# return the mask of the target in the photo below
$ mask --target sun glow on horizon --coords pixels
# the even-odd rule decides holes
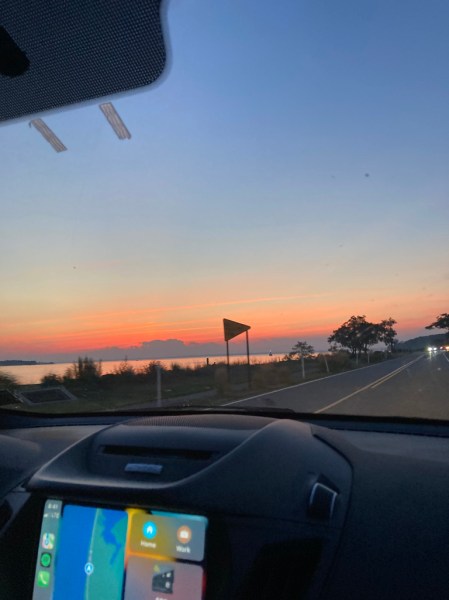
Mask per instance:
[[[222,317],[249,324],[252,341],[287,338],[307,339],[312,338],[326,339],[338,326],[353,314],[366,314],[368,319],[376,321],[392,316],[398,321],[397,330],[403,338],[408,332],[424,328],[440,310],[442,298],[437,298],[438,308],[431,305],[419,317],[415,312],[415,307],[424,301],[421,294],[413,298],[397,297],[395,302],[386,302],[381,299],[375,303],[368,303],[365,309],[347,310],[351,303],[348,298],[335,295],[331,304],[327,295],[303,295],[235,300],[221,303],[203,303],[165,307],[154,307],[147,310],[122,310],[79,313],[65,320],[60,317],[20,323],[9,323],[2,335],[2,346],[9,356],[23,354],[41,355],[93,350],[104,348],[137,348],[153,340],[179,340],[186,344],[221,344],[223,340]],[[362,306],[364,301],[360,300],[355,304]]]

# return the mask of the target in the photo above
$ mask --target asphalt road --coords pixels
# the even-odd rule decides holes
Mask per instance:
[[[439,352],[431,355],[422,353],[394,359],[378,364],[304,383],[225,404],[228,406],[244,406],[279,408],[290,408],[297,412],[348,415],[418,417],[440,419],[449,419],[449,353]]]

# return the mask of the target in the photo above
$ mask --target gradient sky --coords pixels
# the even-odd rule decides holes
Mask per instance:
[[[445,0],[306,0],[238,0],[170,0],[167,13],[172,61],[164,82],[142,93],[113,101],[133,136],[129,141],[118,141],[96,105],[46,115],[46,122],[70,149],[58,155],[26,121],[0,127],[1,221],[0,358],[50,358],[114,346],[125,348],[156,339],[178,339],[184,342],[223,342],[222,317],[250,324],[252,339],[303,338],[325,349],[325,338],[352,314],[365,314],[370,321],[395,317],[400,339],[428,333],[422,328],[449,308],[448,220],[449,214],[449,85],[447,71],[449,56],[449,3]]]

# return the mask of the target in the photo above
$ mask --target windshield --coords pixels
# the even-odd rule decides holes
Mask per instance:
[[[449,4],[441,1],[285,1],[281,5],[266,0],[220,1],[172,1],[167,6],[165,27],[170,50],[169,68],[160,82],[144,91],[46,115],[42,119],[64,147],[55,148],[29,120],[1,126],[1,252],[0,405],[18,410],[63,413],[192,406],[287,408],[303,413],[449,418],[448,295],[449,87],[447,73]],[[118,135],[98,105],[108,102],[124,127]]]

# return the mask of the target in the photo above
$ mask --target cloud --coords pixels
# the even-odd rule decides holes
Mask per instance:
[[[170,339],[162,340],[156,339],[143,342],[137,345],[129,346],[114,346],[102,347],[94,349],[81,347],[75,351],[67,352],[37,353],[31,356],[29,352],[25,353],[18,352],[13,356],[3,356],[0,352],[0,359],[10,359],[33,360],[63,362],[71,362],[79,356],[88,356],[98,360],[148,359],[149,360],[178,358],[222,356],[226,354],[226,346],[224,342],[220,343],[210,342],[203,343],[193,342],[187,342],[177,339]],[[252,340],[250,335],[250,354],[265,354],[269,352],[278,353],[287,353],[298,340],[298,337],[265,338]],[[244,335],[230,341],[230,355],[246,354],[246,344]],[[310,337],[306,340],[313,345],[317,351],[327,349],[328,344],[325,337]]]

